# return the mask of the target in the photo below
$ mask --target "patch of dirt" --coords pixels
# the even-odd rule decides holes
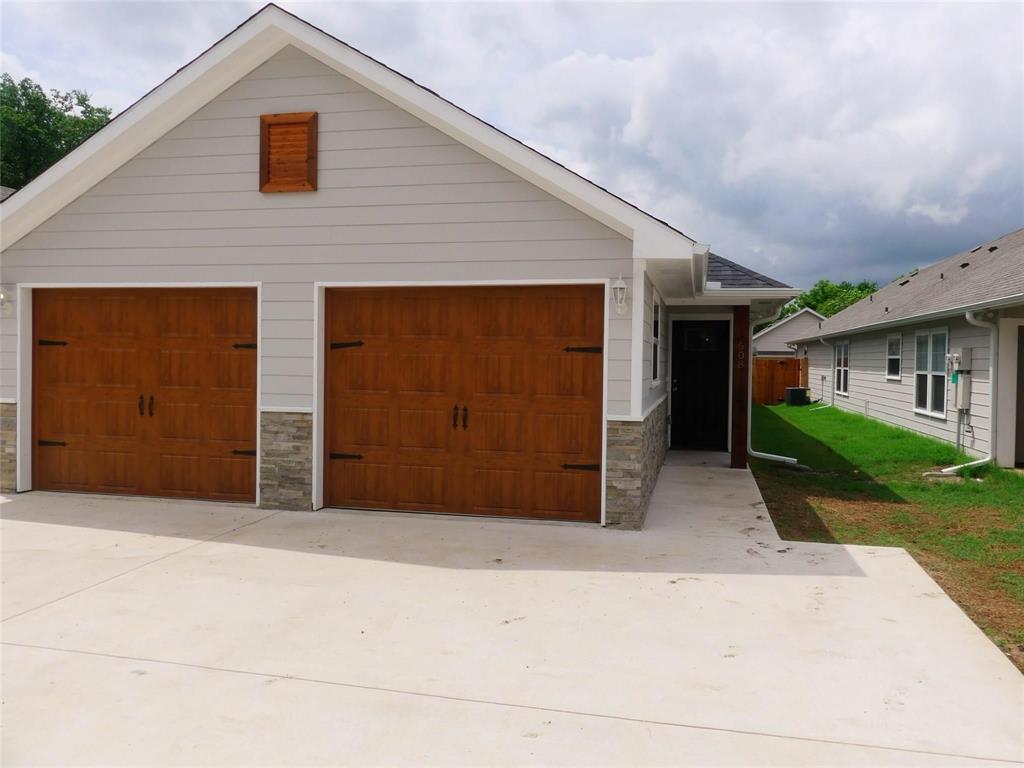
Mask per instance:
[[[1024,630],[1024,606],[999,586],[993,583],[990,569],[960,560],[952,562],[929,551],[917,550],[911,552],[914,558],[971,619],[983,629],[1020,670],[1024,673],[1024,641],[1020,636]]]

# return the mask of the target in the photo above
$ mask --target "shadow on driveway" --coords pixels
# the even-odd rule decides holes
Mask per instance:
[[[735,470],[665,465],[656,490],[659,525],[637,532],[603,529],[597,526],[426,514],[337,510],[274,513],[239,505],[32,492],[16,496],[0,507],[0,517],[6,520],[202,541],[216,538],[218,542],[312,554],[455,569],[541,571],[633,572],[638,573],[863,576],[846,547],[784,542],[764,533],[765,524],[754,518],[765,511],[749,473]],[[98,546],[89,538],[65,532],[50,538],[52,548],[68,548],[70,557],[79,549]],[[118,540],[117,557],[130,553],[133,541]],[[721,520],[728,519],[736,533],[721,533]]]

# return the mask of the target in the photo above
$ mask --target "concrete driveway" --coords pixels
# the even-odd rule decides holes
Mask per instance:
[[[780,542],[749,473],[721,468],[713,457],[672,458],[660,478],[646,530],[636,533],[581,526],[358,512],[273,513],[238,506],[32,493],[3,503],[3,764],[545,765],[1001,765],[1024,759],[1024,679],[903,550]]]

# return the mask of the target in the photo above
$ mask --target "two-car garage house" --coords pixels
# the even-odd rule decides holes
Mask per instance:
[[[729,451],[734,466],[746,466],[751,323],[774,314],[797,291],[719,257],[683,234],[372,59],[276,7],[267,6],[1,205],[3,309],[0,327],[0,385],[4,488],[240,501],[271,508],[357,508],[509,516],[639,526],[668,447]]]

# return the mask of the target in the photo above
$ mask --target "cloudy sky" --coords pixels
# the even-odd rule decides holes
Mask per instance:
[[[885,281],[900,273],[1024,226],[1024,9],[1021,4],[694,4],[278,3],[433,89],[736,260],[804,288],[820,278]],[[2,68],[17,78],[27,76],[49,88],[88,90],[97,102],[121,110],[255,11],[260,3],[130,2],[24,3],[2,2]]]

